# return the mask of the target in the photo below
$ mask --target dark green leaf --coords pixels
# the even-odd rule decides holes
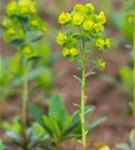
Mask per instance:
[[[41,126],[51,135],[52,135],[52,132],[48,126],[46,125],[42,116],[43,116],[43,113],[40,108],[39,108],[32,104],[29,104],[28,108],[34,118],[35,119],[36,119]]]
[[[64,121],[67,119],[68,115],[68,113],[65,107],[63,102],[62,101],[61,97],[57,95],[53,95],[50,100],[49,107],[49,117],[53,118],[54,119],[59,123],[63,124],[63,120]]]

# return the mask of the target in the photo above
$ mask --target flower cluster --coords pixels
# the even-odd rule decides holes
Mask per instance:
[[[96,49],[101,50],[99,51],[104,51],[108,48],[110,47],[110,41],[109,39],[105,39],[103,35],[104,27],[105,22],[106,24],[107,19],[103,11],[99,12],[99,14],[96,14],[94,6],[90,3],[86,3],[88,4],[76,4],[71,12],[62,12],[59,17],[58,20],[60,24],[67,26],[69,32],[68,33],[64,33],[61,31],[58,33],[57,38],[57,43],[63,47],[63,55],[69,58],[77,58],[75,57],[79,56],[79,52],[78,45],[80,41],[90,42],[94,42],[95,44]],[[69,31],[70,26],[73,30],[71,31]]]
[[[37,11],[37,5],[35,1],[31,0],[11,0],[8,4],[6,10],[6,15],[3,20],[2,23],[2,25],[4,29],[4,36],[6,40],[10,42],[15,41],[19,42],[22,44],[26,44],[21,46],[25,47],[25,45],[28,45],[32,42],[26,40],[30,38],[28,38],[32,32],[35,33],[33,37],[34,38],[36,38],[37,35],[44,35],[47,29],[46,25],[40,17],[38,16]],[[27,44],[26,42],[27,41]]]

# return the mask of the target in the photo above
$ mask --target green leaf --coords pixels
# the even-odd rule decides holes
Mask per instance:
[[[87,129],[90,131],[94,129],[104,122],[106,119],[105,117],[101,117],[103,118],[96,119],[96,120],[91,122],[91,123],[87,125]]]
[[[34,119],[36,119],[41,126],[51,135],[52,135],[52,132],[48,126],[46,125],[42,116],[43,116],[43,113],[40,108],[39,108],[32,104],[29,104],[28,108],[32,115]]]
[[[72,76],[78,81],[80,82],[78,83],[82,83],[82,81],[78,76],[74,75]]]
[[[10,41],[11,43],[12,44],[18,47],[19,46],[23,44],[24,40],[20,39],[14,39]]]
[[[55,119],[58,123],[63,124],[63,120],[64,122],[68,117],[69,115],[65,107],[63,102],[62,101],[61,97],[57,95],[53,95],[50,100],[49,105],[49,117]]]
[[[87,72],[85,76],[87,77],[93,75],[95,75],[97,73],[93,71],[88,71],[90,72]]]
[[[0,150],[4,150],[4,147],[2,141],[0,139]]]

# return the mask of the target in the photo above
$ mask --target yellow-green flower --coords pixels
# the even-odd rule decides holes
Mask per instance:
[[[28,14],[30,9],[29,9],[31,4],[30,1],[31,0],[20,0],[19,3],[19,10],[20,14],[25,15],[23,14]]]
[[[100,15],[97,15],[98,22],[102,24],[103,24],[107,21],[107,17],[106,19],[104,12],[102,11],[98,14]]]
[[[62,53],[64,54],[62,55],[66,57],[70,55],[70,50],[67,48],[65,48]]]
[[[70,51],[70,55],[74,57],[78,56],[79,54],[78,50],[75,48],[71,48]]]
[[[11,25],[11,20],[7,17],[6,16],[2,22],[2,25],[5,27],[7,27]]]
[[[109,39],[106,39],[105,41],[105,45],[108,49],[109,48],[111,47],[111,43]]]
[[[73,17],[72,21],[73,25],[77,25],[78,26],[82,24],[84,20],[84,16],[83,18],[82,14],[78,13],[75,13],[73,16]]]
[[[96,40],[96,46],[101,49],[104,49],[105,41],[102,39],[100,38]]]
[[[25,37],[25,33],[22,29],[18,29],[16,32],[17,36],[21,39],[23,39]]]
[[[17,2],[14,0],[10,2],[9,2],[7,6],[7,13],[8,15],[12,15],[17,12],[17,7],[18,9]]]
[[[39,20],[35,19],[34,18],[31,22],[31,24],[32,26],[37,28],[38,27],[40,26]]]
[[[37,3],[35,2],[31,2],[31,5],[29,6],[30,8],[30,12],[32,13],[36,13],[37,11]]]
[[[47,27],[44,23],[41,28],[42,32],[47,32]]]
[[[14,36],[16,32],[14,28],[11,28],[7,29],[7,35],[12,36],[13,34]]]
[[[30,44],[26,44],[22,46],[21,49],[23,55],[27,56],[31,54],[32,54],[33,50],[32,46]]]
[[[58,20],[60,24],[64,24],[68,22],[72,19],[71,14],[67,12],[62,12],[59,17]]]
[[[93,12],[95,9],[93,5],[94,4],[88,3],[84,5],[86,6],[85,7],[88,12]]]
[[[105,69],[106,65],[106,64],[102,59],[98,58],[97,60],[97,64],[100,70],[103,71]]]
[[[94,25],[93,21],[90,20],[86,20],[83,24],[83,28],[86,30],[91,30],[93,27],[93,23]]]
[[[80,4],[76,4],[74,7],[74,10],[80,12],[84,12],[85,10],[85,9],[84,5]]]
[[[135,16],[135,15],[131,14],[128,14],[126,17],[126,21],[129,23],[133,23]]]
[[[65,35],[61,32],[59,32],[56,38],[57,43],[61,45],[65,44],[67,40],[67,36]]]
[[[98,23],[95,23],[97,24],[93,24],[95,25],[93,26],[96,32],[103,32],[104,30],[104,26],[102,24]]]

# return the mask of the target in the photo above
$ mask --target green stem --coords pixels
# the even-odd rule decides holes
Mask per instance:
[[[87,145],[86,138],[86,131],[85,124],[86,126],[85,115],[85,109],[86,99],[85,94],[86,80],[86,47],[85,42],[83,42],[83,46],[82,61],[82,78],[81,93],[81,117],[82,131],[82,142],[83,150],[86,150]]]
[[[27,60],[25,60],[24,65],[25,70],[24,73],[24,80],[23,91],[23,95],[22,110],[22,117],[24,124],[26,124],[27,118],[27,109],[28,95],[28,65]]]
[[[134,31],[133,36],[133,60],[134,68],[133,71],[134,69],[133,74],[133,100],[134,98],[133,103],[134,103],[133,106],[133,110],[134,120],[135,118],[135,15],[134,18],[134,23],[133,24],[134,28],[133,31],[134,29],[133,33]]]

